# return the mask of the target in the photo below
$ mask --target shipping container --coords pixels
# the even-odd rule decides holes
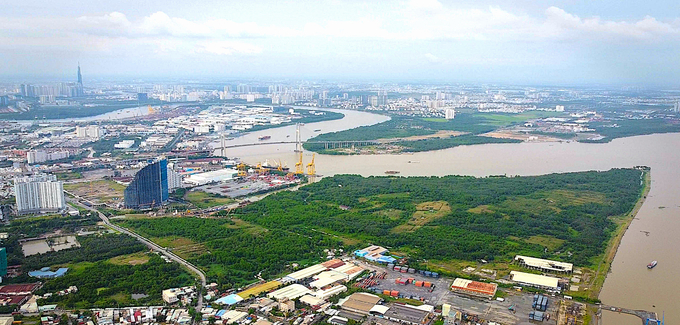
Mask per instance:
[[[416,281],[415,284],[415,286],[420,287],[424,286],[423,285],[423,281]]]
[[[413,268],[409,268],[408,271],[408,273],[414,274],[415,273],[415,269]]]
[[[431,277],[432,273],[433,272],[427,271],[425,271],[424,274],[426,276]]]
[[[415,278],[408,278],[407,281],[408,284],[413,284],[415,282]]]
[[[385,295],[389,295],[387,296],[391,295],[391,291],[389,290],[383,290],[383,294]]]
[[[399,291],[394,290],[392,291],[391,292],[391,296],[396,297],[398,297],[399,293]]]
[[[435,272],[431,272],[431,276],[435,278],[439,278],[439,274]]]
[[[388,263],[390,264],[387,264],[388,269],[393,269],[395,265],[392,263]]]
[[[425,281],[423,284],[423,286],[428,288],[432,286],[432,283],[430,282]]]
[[[402,273],[406,273],[408,272],[408,268],[404,267],[402,267],[400,271]]]

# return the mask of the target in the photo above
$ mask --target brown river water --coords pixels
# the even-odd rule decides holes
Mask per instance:
[[[680,133],[621,138],[605,144],[585,144],[574,142],[495,144],[464,146],[443,150],[410,154],[337,156],[329,155],[317,155],[315,159],[317,173],[323,176],[338,174],[383,175],[386,170],[400,171],[400,176],[425,176],[460,175],[482,176],[495,175],[532,175],[593,170],[607,170],[611,168],[643,165],[651,167],[652,187],[648,197],[623,238],[600,296],[603,303],[619,307],[655,311],[661,316],[663,311],[669,324],[680,324],[680,248],[680,150]],[[238,157],[248,163],[281,160],[291,168],[295,163],[294,143],[227,149],[228,157]],[[388,119],[384,116],[363,112],[336,110],[346,114],[345,119],[307,124],[300,129],[303,140],[318,134],[378,123]],[[257,143],[260,135],[271,135],[273,141],[293,141],[295,137],[295,126],[290,126],[255,132],[227,142],[228,144]],[[640,318],[606,311],[601,323],[607,325],[640,325]],[[651,271],[645,267],[652,260],[658,260],[658,266]],[[304,154],[304,164],[311,160],[311,152]]]

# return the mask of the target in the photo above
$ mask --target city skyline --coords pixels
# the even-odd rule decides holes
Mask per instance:
[[[204,1],[189,6],[177,3],[152,2],[140,4],[124,1],[113,4],[97,2],[60,6],[41,1],[28,1],[10,6],[0,16],[0,52],[8,66],[0,74],[1,79],[73,78],[73,67],[80,63],[90,78],[272,78],[468,82],[489,82],[572,85],[605,84],[679,85],[676,76],[680,71],[680,65],[675,58],[680,48],[680,18],[672,15],[680,5],[671,1],[649,4],[600,2],[587,4],[558,1],[532,3],[527,1],[495,2],[457,2],[429,0],[368,3],[353,1],[223,3]]]

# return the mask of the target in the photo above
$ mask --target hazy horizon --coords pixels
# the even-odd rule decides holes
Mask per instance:
[[[629,1],[604,1],[581,3],[570,1],[439,1],[435,0],[366,2],[333,0],[317,1],[261,1],[246,3],[231,1],[200,1],[190,4],[159,1],[137,2],[127,0],[111,3],[100,1],[72,1],[67,5],[45,1],[30,0],[6,5],[0,16],[0,54],[5,65],[0,71],[0,79],[18,81],[36,79],[74,79],[77,63],[81,64],[85,80],[122,78],[133,79],[312,79],[402,82],[413,81],[428,82],[495,83],[541,85],[632,85],[662,87],[680,86],[680,17],[680,2],[660,1],[652,4]]]

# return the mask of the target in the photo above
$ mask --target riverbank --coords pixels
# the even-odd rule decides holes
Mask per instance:
[[[642,207],[651,189],[651,170],[645,170],[642,176],[643,186],[640,197],[633,208],[625,217],[618,220],[618,225],[616,230],[609,241],[606,249],[592,283],[589,298],[595,300],[599,300],[599,296],[607,276],[610,272],[612,263],[621,243],[621,240]]]

